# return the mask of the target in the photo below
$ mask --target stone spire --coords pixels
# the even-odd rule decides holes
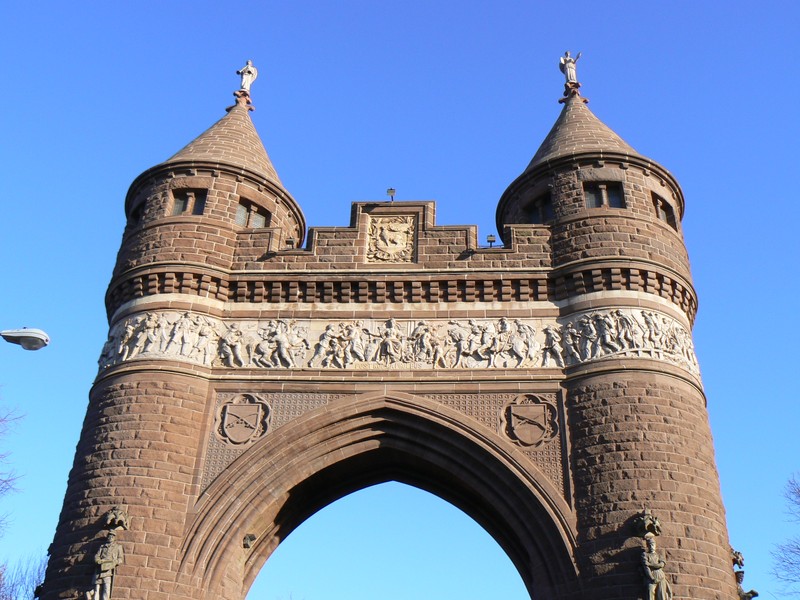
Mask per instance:
[[[577,92],[566,96],[564,108],[550,131],[533,157],[525,172],[530,171],[541,164],[563,157],[592,153],[610,152],[649,160],[637,152],[618,135],[596,117]]]
[[[237,103],[225,110],[229,113],[173,156],[163,163],[164,165],[177,163],[196,162],[217,163],[249,170],[268,179],[282,187],[282,184],[262,142],[248,114],[254,108],[251,101],[250,87],[258,74],[257,69],[252,65],[252,61],[248,60],[246,66],[235,72],[241,76],[241,88],[233,93]]]
[[[640,169],[657,171],[661,180],[669,180],[674,184],[676,197],[675,214],[682,214],[683,208],[682,196],[677,183],[668,171],[647,157],[639,153],[593,114],[587,105],[587,100],[581,96],[575,70],[575,63],[580,55],[573,59],[568,52],[560,60],[559,66],[565,77],[564,96],[558,101],[564,105],[560,114],[526,168],[509,186],[500,198],[497,210],[497,221],[498,231],[503,232],[506,225],[548,221],[552,220],[551,207],[547,207],[544,213],[537,215],[534,205],[537,200],[553,188],[556,174],[571,171],[581,170],[581,177],[588,177],[590,169],[596,178],[617,177],[620,175],[597,171],[606,163],[628,168],[629,164],[636,164]],[[577,205],[569,208],[566,203],[561,206],[553,206],[557,214],[565,216],[578,209]],[[666,194],[672,197],[673,191],[660,190],[659,196]]]
[[[247,103],[238,101],[246,96],[242,93],[237,99],[237,104],[230,108],[228,114],[162,164],[167,165],[190,162],[220,163],[237,168],[244,168],[264,177],[283,187],[274,167],[248,113],[251,108]]]

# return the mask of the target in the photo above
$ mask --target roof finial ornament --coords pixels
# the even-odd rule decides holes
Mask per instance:
[[[570,96],[580,96],[579,88],[582,86],[577,79],[576,63],[581,57],[582,53],[580,52],[573,58],[570,53],[570,51],[566,51],[563,57],[560,58],[559,64],[559,68],[564,75],[566,80],[564,91],[563,98],[558,101],[563,104]],[[588,103],[588,99],[581,98],[584,103]]]
[[[252,84],[256,79],[258,75],[258,71],[253,65],[252,60],[247,60],[245,66],[235,72],[241,76],[241,84],[240,89],[232,93],[236,99],[236,105],[246,106],[249,111],[256,110],[252,104],[250,96],[250,88]],[[225,110],[230,111],[233,107],[229,107]]]

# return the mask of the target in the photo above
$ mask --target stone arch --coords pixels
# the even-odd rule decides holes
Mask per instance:
[[[469,515],[495,539],[515,565],[533,598],[563,597],[576,589],[578,573],[572,556],[575,545],[575,525],[570,507],[544,475],[536,470],[516,446],[499,438],[495,433],[458,412],[431,401],[408,394],[366,394],[316,410],[272,433],[231,464],[201,496],[190,519],[182,554],[179,582],[204,590],[209,598],[241,599],[276,546],[308,517],[327,505],[359,489],[392,480],[412,485],[441,497]],[[257,537],[250,549],[243,549],[243,539],[248,533]]]

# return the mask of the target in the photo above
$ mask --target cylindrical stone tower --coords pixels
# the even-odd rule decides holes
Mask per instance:
[[[131,185],[125,203],[127,224],[106,301],[111,333],[100,357],[101,371],[90,393],[90,400],[51,554],[45,598],[81,596],[95,567],[90,557],[108,525],[108,509],[119,505],[136,524],[136,531],[121,533],[126,549],[126,564],[138,567],[127,577],[123,571],[114,575],[115,597],[134,597],[145,590],[187,598],[175,582],[174,567],[179,564],[184,522],[197,495],[196,460],[202,448],[213,359],[218,359],[219,319],[226,316],[225,300],[245,293],[231,288],[229,277],[237,247],[256,248],[265,253],[301,245],[305,234],[305,219],[298,205],[285,190],[250,119],[250,95],[241,89],[225,116],[171,158],[142,173]],[[192,357],[191,367],[181,362]]]
[[[677,181],[666,169],[637,152],[594,116],[574,86],[567,86],[562,113],[528,166],[501,197],[497,213],[498,228],[507,238],[515,224],[545,224],[552,232],[552,270],[550,278],[559,307],[566,364],[564,385],[571,445],[575,506],[580,544],[576,554],[586,591],[582,597],[601,600],[638,598],[642,591],[641,538],[633,535],[635,518],[645,507],[658,516],[662,529],[658,546],[667,552],[673,587],[684,598],[729,598],[733,592],[726,527],[704,395],[690,335],[697,305],[681,229],[685,201]]]

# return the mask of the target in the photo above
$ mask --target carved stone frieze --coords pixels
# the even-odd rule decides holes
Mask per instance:
[[[267,321],[225,321],[189,312],[153,311],[129,317],[112,328],[99,360],[100,369],[131,360],[161,358],[214,367],[230,368],[368,370],[479,369],[557,368],[610,358],[649,358],[670,362],[695,374],[699,372],[690,333],[680,322],[660,312],[626,308],[584,312],[566,319],[523,319],[413,320],[405,319],[336,321],[279,319]]]
[[[412,262],[414,254],[414,244],[416,224],[414,216],[408,215],[371,217],[369,226],[368,243],[366,257],[368,262],[380,262],[405,263]]]

